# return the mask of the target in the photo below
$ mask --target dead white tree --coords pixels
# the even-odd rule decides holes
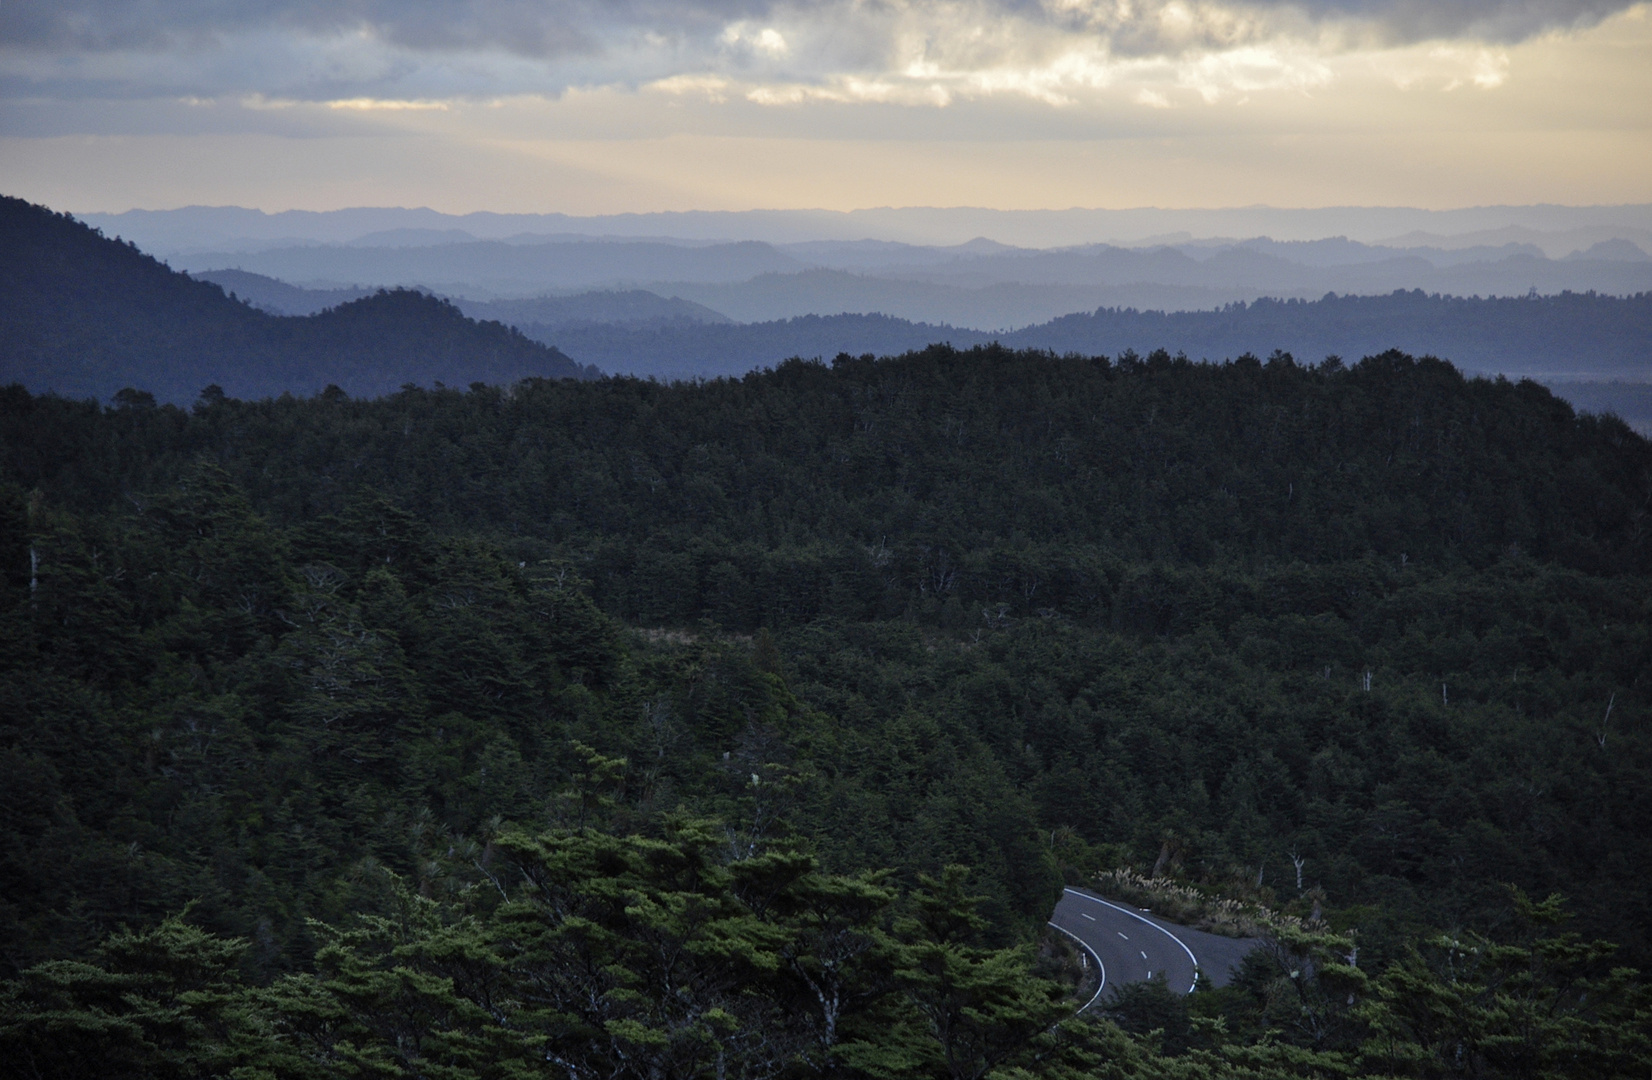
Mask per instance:
[[[1615,702],[1615,691],[1610,695],[1609,702],[1597,733],[1597,742],[1600,749],[1605,750],[1607,735],[1607,727],[1612,709]]]
[[[1303,871],[1307,860],[1293,848],[1289,855],[1295,870],[1296,887],[1300,895],[1303,889]]]

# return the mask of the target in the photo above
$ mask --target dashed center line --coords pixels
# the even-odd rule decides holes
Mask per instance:
[[[1092,921],[1097,921],[1094,916],[1089,915],[1081,912],[1081,916]]]
[[[1198,959],[1188,945],[1170,929],[1154,921],[1147,915],[1073,888],[1066,888],[1064,894],[1097,906],[1109,908],[1145,924],[1154,930],[1170,938],[1187,957],[1194,970],[1189,990],[1196,986],[1199,980]],[[1115,929],[1121,939],[1130,940],[1129,935]],[[1145,950],[1141,950],[1140,954],[1146,962],[1148,958]]]

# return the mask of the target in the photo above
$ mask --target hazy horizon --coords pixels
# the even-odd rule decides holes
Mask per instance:
[[[322,210],[270,210],[232,205],[194,205],[165,209],[136,208],[118,212],[69,210],[81,219],[167,253],[210,248],[214,243],[294,240],[324,243],[352,243],[379,233],[428,231],[432,236],[394,239],[393,247],[440,242],[435,233],[444,230],[466,233],[454,239],[498,240],[544,236],[626,239],[650,238],[708,242],[754,240],[781,244],[817,241],[875,241],[952,247],[981,239],[1024,248],[1056,248],[1087,244],[1232,243],[1262,238],[1294,243],[1343,238],[1361,243],[1408,247],[1521,242],[1534,243],[1553,258],[1609,237],[1623,237],[1646,247],[1652,243],[1652,203],[1574,206],[1551,204],[1473,206],[1440,210],[1404,206],[1071,208],[1015,210],[962,206],[869,207],[843,211],[816,208],[662,211],[599,215],[502,213],[483,209],[454,214],[427,207],[361,206]]]

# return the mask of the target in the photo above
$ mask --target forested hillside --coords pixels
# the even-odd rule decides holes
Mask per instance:
[[[14,198],[0,197],[0,376],[37,390],[106,400],[123,388],[137,388],[164,401],[190,402],[209,384],[244,397],[311,394],[333,384],[355,394],[384,394],[407,384],[509,383],[525,377],[588,377],[594,372],[498,323],[474,323],[446,302],[411,291],[381,292],[309,318],[278,318],[231,299],[219,286],[176,272],[134,248],[102,236],[71,218]]]
[[[1652,444],[1529,383],[1466,379],[1448,364],[1390,353],[1351,364],[1080,357],[936,347],[888,360],[848,356],[696,385],[610,379],[245,402],[211,394],[186,411],[128,395],[111,408],[8,389],[0,400],[2,948],[9,975],[0,1046],[41,1075],[75,1075],[117,1056],[132,1074],[586,1076],[1643,1076],[1650,1064],[1645,986],[1628,966],[1652,962],[1652,731]],[[1063,882],[1124,869],[1280,912],[1277,936],[1227,989],[1177,998],[1148,983],[1108,1003],[1118,1026],[1068,1025],[1059,953],[1030,947]]]

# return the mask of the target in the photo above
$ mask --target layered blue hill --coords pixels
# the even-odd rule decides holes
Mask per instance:
[[[209,385],[241,399],[314,393],[332,384],[355,396],[377,396],[409,384],[509,384],[528,377],[589,378],[597,372],[499,322],[477,323],[443,300],[407,290],[383,291],[309,317],[280,317],[255,309],[208,282],[197,281],[126,244],[108,238],[72,218],[14,198],[0,197],[0,383],[21,383],[32,390],[103,399],[131,386],[167,402],[190,403]]]

